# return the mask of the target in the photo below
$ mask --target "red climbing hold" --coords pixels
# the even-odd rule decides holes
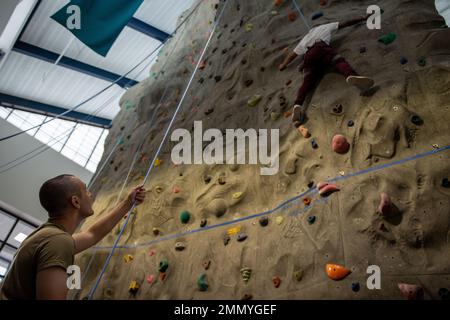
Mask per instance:
[[[275,0],[274,2],[275,6],[281,6],[283,4],[283,0]]]
[[[180,187],[176,186],[174,186],[172,190],[173,193],[179,193],[181,191]]]
[[[325,0],[320,0],[319,4],[322,6],[325,6],[327,3],[327,1]]]
[[[338,134],[334,136],[332,140],[332,147],[333,151],[340,154],[344,154],[349,150],[350,146],[346,138],[342,135]]]
[[[329,278],[333,280],[338,281],[343,279],[351,273],[352,272],[348,269],[342,266],[334,264],[327,264],[326,267],[326,272]]]
[[[385,217],[388,217],[396,214],[398,211],[397,207],[393,204],[388,194],[384,192],[380,194],[380,202],[378,207],[377,210],[378,213]]]
[[[397,285],[403,295],[409,300],[423,300],[423,289],[421,286],[410,284],[401,283]]]
[[[329,195],[332,193],[340,190],[335,184],[331,184],[324,182],[320,182],[317,187],[319,191],[319,195],[323,196],[324,197]]]
[[[272,278],[272,282],[275,288],[278,288],[279,287],[281,283],[281,279],[277,276],[276,276]]]
[[[296,13],[292,11],[292,13],[291,11],[288,15],[288,20],[292,22],[293,22],[297,19],[297,15]]]

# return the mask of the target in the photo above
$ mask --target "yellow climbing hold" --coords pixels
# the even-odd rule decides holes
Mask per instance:
[[[155,158],[154,165],[156,167],[157,167],[161,165],[162,162],[163,161],[157,158],[156,160]]]
[[[134,294],[138,291],[139,287],[139,283],[138,285],[137,281],[133,280],[133,282],[132,280],[129,286],[129,292],[133,294]]]
[[[160,193],[164,190],[163,189],[161,186],[157,186],[156,185],[155,190],[157,193]]]
[[[253,107],[254,107],[261,101],[262,97],[261,95],[254,95],[254,96],[250,98],[247,102],[248,106]]]
[[[232,194],[233,199],[240,199],[242,197],[243,193],[244,192],[235,192],[237,193],[233,193],[233,196]]]
[[[124,261],[127,263],[131,262],[133,260],[133,256],[130,254],[126,254],[128,255],[124,255]]]
[[[282,224],[282,223],[284,220],[285,219],[281,216],[277,216],[275,220],[278,225]]]
[[[248,32],[250,32],[253,28],[253,24],[251,23],[247,23],[245,26],[245,30]]]
[[[236,226],[238,227],[231,228],[227,230],[227,234],[229,235],[233,235],[238,233],[241,229],[241,227],[240,226]]]

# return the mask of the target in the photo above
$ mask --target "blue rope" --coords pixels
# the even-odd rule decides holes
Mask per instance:
[[[144,179],[143,185],[145,185],[150,174],[154,166],[155,161],[159,155],[162,148],[170,130],[181,107],[183,103],[192,82],[203,58],[206,52],[207,48],[218,25],[221,19],[225,9],[229,1],[225,1],[224,5],[220,13],[218,18],[214,24],[209,37],[199,58],[196,66],[193,72],[185,90],[175,111],[162,139],[162,140],[152,161],[146,175]],[[108,266],[112,256],[114,253],[120,239],[131,216],[131,212],[133,211],[137,204],[134,202],[124,223],[116,239],[110,252],[99,276],[97,279],[95,284],[88,296],[88,300],[92,300],[93,297]]]
[[[292,0],[293,3],[298,12],[299,12],[300,16],[302,19],[308,30],[312,29],[311,28],[302,12],[297,3],[296,0]]]
[[[271,214],[289,205],[293,202],[308,195],[314,196],[318,193],[317,189],[313,187],[302,193],[285,201],[273,209],[263,212],[254,214],[234,220],[228,221],[218,224],[196,229],[181,233],[175,234],[149,241],[144,243],[132,245],[126,245],[117,247],[121,249],[129,249],[147,246],[161,242],[208,230],[217,228],[232,224],[233,224]],[[337,177],[327,180],[329,182],[333,182],[347,179],[368,173],[396,166],[408,162],[429,156],[442,152],[450,150],[450,145],[445,147],[408,157],[403,159],[353,173],[346,175]],[[95,247],[98,249],[109,249],[112,247]],[[303,212],[307,211],[313,206],[311,205],[306,207]],[[324,200],[317,200],[314,202],[321,201],[326,201]]]

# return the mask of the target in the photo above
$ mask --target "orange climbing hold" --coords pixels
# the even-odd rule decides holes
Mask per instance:
[[[204,61],[202,62],[201,63],[199,66],[199,69],[202,70],[206,67],[206,61]]]
[[[309,131],[305,126],[301,125],[302,126],[299,126],[297,130],[298,130],[301,135],[305,138],[309,138],[311,135]]]
[[[352,272],[348,269],[342,266],[334,264],[327,264],[326,267],[326,272],[329,278],[333,280],[338,281],[343,279],[351,273]]]
[[[305,198],[304,197],[303,202],[305,206],[309,206],[310,205],[312,200],[310,199],[312,198],[307,198],[309,197]]]
[[[282,5],[284,0],[275,0],[274,2],[275,6],[281,6]]]

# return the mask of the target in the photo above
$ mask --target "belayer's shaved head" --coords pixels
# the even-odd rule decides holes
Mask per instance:
[[[71,197],[75,195],[76,196],[81,197],[81,181],[75,176],[68,174],[64,174],[48,180],[41,186],[39,193],[40,204],[45,208],[51,218],[60,214],[71,205]]]

